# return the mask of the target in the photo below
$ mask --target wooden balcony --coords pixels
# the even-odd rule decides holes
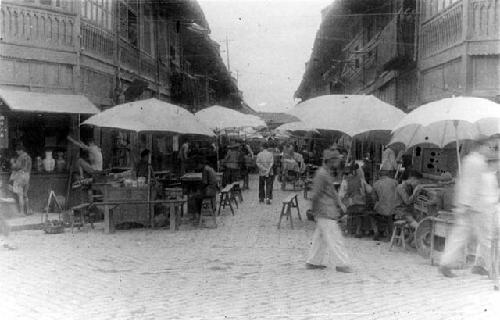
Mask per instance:
[[[80,26],[81,40],[81,46],[83,54],[89,53],[99,58],[103,58],[109,60],[113,60],[114,48],[114,39],[115,35],[108,31],[84,21],[82,21]]]
[[[120,65],[126,68],[130,70],[129,71],[138,73],[139,71],[139,52],[138,48],[135,47],[125,41],[121,40],[120,41]]]
[[[17,44],[59,50],[69,50],[74,51],[74,33],[75,15],[61,13],[3,2],[0,11],[0,35],[3,41],[7,43]]]
[[[398,69],[398,62],[403,62],[402,65],[407,65],[409,61],[413,59],[415,43],[414,41],[415,22],[412,14],[407,15],[399,14],[392,19],[381,32],[379,36],[375,37],[375,42],[373,46],[376,50],[376,54],[373,59],[377,66],[381,66],[384,69]]]
[[[457,2],[439,14],[421,24],[420,37],[420,54],[423,59],[439,52],[447,49],[459,43],[463,40],[463,6],[462,2]]]

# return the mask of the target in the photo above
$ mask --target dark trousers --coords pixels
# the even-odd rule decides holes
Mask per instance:
[[[272,197],[272,180],[273,182],[272,176],[267,177],[261,176],[259,176],[259,200],[262,201],[266,198],[271,199]]]
[[[270,184],[269,191],[270,189],[269,199],[273,199],[273,189],[275,177],[275,175],[271,175],[273,176],[270,176]]]

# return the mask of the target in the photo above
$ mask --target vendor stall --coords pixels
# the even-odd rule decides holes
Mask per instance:
[[[79,121],[86,115],[98,113],[99,109],[84,96],[76,95],[49,94],[0,88],[0,178],[3,186],[7,186],[10,174],[9,160],[15,156],[14,149],[17,144],[23,144],[32,160],[32,169],[28,193],[29,205],[30,210],[41,212],[44,208],[50,191],[53,190],[59,197],[67,197],[69,169],[77,155],[79,150],[67,143],[66,136],[70,133],[78,137],[82,134],[92,135],[92,132],[79,132]]]

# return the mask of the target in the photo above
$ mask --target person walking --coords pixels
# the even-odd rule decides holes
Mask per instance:
[[[312,212],[316,221],[316,228],[313,235],[312,244],[306,264],[306,268],[311,269],[325,268],[329,262],[326,257],[335,258],[337,272],[349,273],[353,272],[350,259],[345,249],[342,233],[338,224],[338,220],[341,215],[341,210],[345,212],[346,210],[339,198],[334,186],[334,181],[331,175],[331,171],[340,166],[341,156],[337,150],[332,150],[326,149],[323,154],[323,165],[316,172],[313,181]]]
[[[495,218],[499,192],[498,187],[498,182],[495,170],[489,167],[487,160],[493,154],[487,140],[483,140],[477,148],[463,159],[462,172],[456,184],[455,199],[455,213],[456,221],[446,244],[445,250],[440,262],[439,272],[446,277],[456,277],[452,270],[456,263],[463,255],[464,250],[471,240],[477,240],[476,260],[471,270],[473,274],[488,275],[488,268],[491,264],[490,248],[493,231]]]
[[[270,199],[273,185],[272,186],[273,178],[273,154],[267,149],[269,144],[265,143],[261,148],[261,150],[258,154],[256,158],[256,165],[258,169],[259,173],[259,202],[261,203],[265,202],[270,205],[271,201]]]

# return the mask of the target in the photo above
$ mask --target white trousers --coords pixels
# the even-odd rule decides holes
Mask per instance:
[[[312,241],[312,246],[310,250],[308,260],[307,258],[307,263],[315,265],[321,265],[325,266],[329,265],[344,266],[350,266],[351,262],[345,248],[343,237],[337,221],[318,217]]]
[[[491,244],[493,232],[493,216],[494,212],[483,213],[471,211],[461,214],[457,214],[457,219],[449,236],[446,240],[445,249],[440,261],[440,266],[445,266],[454,267],[461,259],[463,262],[465,255],[465,249],[472,243],[476,243],[476,258],[475,265],[479,265],[488,270],[491,265]]]

